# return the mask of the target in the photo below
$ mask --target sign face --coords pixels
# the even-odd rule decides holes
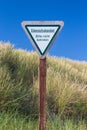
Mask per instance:
[[[40,56],[42,58],[44,58],[52,45],[55,39],[58,35],[62,28],[64,24],[63,21],[24,21],[23,23],[22,21],[22,26],[28,37],[32,43],[37,52]]]

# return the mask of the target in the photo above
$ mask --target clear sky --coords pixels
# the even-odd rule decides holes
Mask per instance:
[[[63,20],[64,22],[64,26],[59,36],[56,40],[49,53],[51,55],[73,59],[78,60],[83,60],[87,61],[87,0],[0,0],[0,41],[6,41],[4,42],[10,41],[13,45],[14,43],[15,48],[21,48],[27,50],[34,50],[34,49],[31,44],[21,26],[21,22],[25,20],[27,21],[34,20]]]

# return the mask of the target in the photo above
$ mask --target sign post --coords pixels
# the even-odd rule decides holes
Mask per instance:
[[[40,59],[39,64],[39,130],[45,130],[46,128],[46,56],[44,59]]]
[[[36,50],[40,57],[39,62],[39,130],[46,130],[46,56],[49,50],[54,42],[54,41],[60,32],[64,24],[63,21],[24,21],[23,23],[22,21],[22,26],[25,32],[30,40],[32,44]]]

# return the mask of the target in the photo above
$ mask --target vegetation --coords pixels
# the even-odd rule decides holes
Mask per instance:
[[[3,113],[1,114],[0,115],[0,130],[38,130],[38,122],[35,120],[26,120],[26,118],[25,118],[21,116],[20,117],[18,113],[12,114],[13,113],[9,114],[7,113]],[[50,119],[48,120],[47,121],[46,130],[87,130],[87,126],[85,122],[83,121],[76,122],[72,120],[67,120],[64,122],[59,119],[60,118],[55,118],[55,120]]]
[[[0,43],[0,111],[1,115],[0,118],[0,122],[2,125],[0,125],[0,130],[4,129],[9,130],[8,125],[5,126],[8,128],[4,128],[3,125],[6,119],[9,119],[9,114],[5,115],[7,113],[13,113],[17,111],[18,115],[25,117],[20,119],[21,123],[19,124],[25,124],[23,129],[16,124],[19,128],[11,127],[10,123],[9,126],[11,130],[15,129],[22,130],[22,129],[26,130],[30,128],[27,125],[29,125],[29,122],[28,123],[22,123],[26,120],[24,119],[34,119],[36,120],[38,116],[38,62],[39,60],[37,54],[33,52],[29,52],[19,49],[20,50],[16,50],[8,43],[4,44]],[[85,130],[85,128],[85,126],[87,130],[87,127],[84,125],[87,120],[87,62],[72,61],[72,60],[61,58],[47,56],[47,119],[48,117],[47,129],[49,130],[48,123],[49,125],[51,120],[51,123],[50,130],[54,130],[58,129],[58,119],[62,120],[64,124],[59,130],[68,130],[68,124],[70,124],[69,128],[70,127],[72,127],[72,130],[75,129],[76,125],[71,120],[77,121],[78,127],[79,128],[75,130]],[[13,118],[13,122],[17,123],[16,120],[19,120],[19,118]],[[33,122],[30,122],[31,126]],[[5,120],[3,119],[5,116]],[[36,124],[36,128],[37,130],[37,126]],[[80,128],[80,127],[84,127],[84,128]],[[78,121],[81,120],[82,122]]]

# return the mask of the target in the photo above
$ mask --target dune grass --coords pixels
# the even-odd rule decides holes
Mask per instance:
[[[35,120],[27,119],[25,118],[21,116],[22,117],[18,116],[18,113],[12,114],[13,113],[9,114],[3,113],[1,114],[0,115],[0,130],[38,130],[38,121],[34,119]],[[84,121],[80,121],[76,123],[75,121],[71,120],[67,120],[64,122],[58,118],[55,118],[55,120],[48,119],[47,122],[46,126],[46,130],[87,130],[87,125]]]
[[[83,122],[83,120],[87,121],[87,62],[73,61],[69,59],[60,58],[47,56],[47,95],[46,99],[47,103],[47,119],[50,119],[47,128],[47,130],[50,123],[51,118],[53,121],[52,125],[50,126],[50,130],[52,129],[53,130],[58,129],[53,126],[56,116],[65,122],[64,128],[60,128],[59,130],[66,130],[65,126],[68,124],[68,120],[73,126],[73,124],[72,120],[77,121],[75,120],[79,120],[78,127],[79,128],[75,130],[79,130],[81,129],[79,127],[83,126],[85,130],[85,126]],[[38,88],[38,63],[39,59],[36,53],[34,52],[28,52],[20,49],[18,50],[14,49],[12,45],[8,43],[4,44],[3,45],[1,41],[0,46],[0,113],[4,112],[5,113],[18,111],[19,115],[23,115],[25,117],[37,119],[38,117],[38,97],[39,93]],[[51,126],[53,127],[54,129],[51,128]],[[19,130],[22,129],[21,127]],[[79,124],[82,123],[81,125]],[[27,129],[26,127],[25,130]]]

